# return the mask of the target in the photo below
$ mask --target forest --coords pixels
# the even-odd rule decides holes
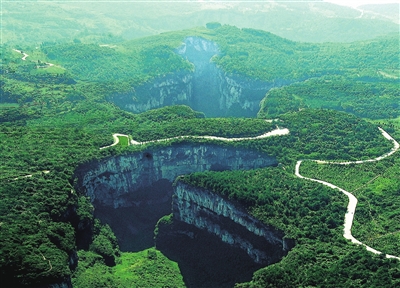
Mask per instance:
[[[328,181],[354,194],[359,199],[352,230],[355,238],[384,253],[377,255],[370,252],[361,245],[355,245],[343,238],[343,225],[348,199],[339,191],[294,176],[296,160],[356,161],[379,157],[393,148],[393,143],[384,138],[378,127],[385,129],[394,139],[400,140],[400,112],[398,45],[398,35],[381,36],[372,40],[344,43],[315,43],[295,42],[261,30],[237,27],[213,22],[205,26],[128,40],[111,37],[76,38],[66,42],[4,43],[1,47],[0,149],[0,194],[0,278],[10,287],[48,287],[56,283],[66,283],[71,287],[182,287],[186,285],[178,264],[153,247],[139,252],[122,252],[112,229],[94,216],[94,206],[90,198],[77,188],[75,171],[79,165],[121,155],[131,155],[149,149],[189,143],[206,143],[264,152],[277,158],[278,166],[250,170],[198,172],[180,176],[175,180],[210,191],[241,205],[250,214],[264,223],[280,229],[295,242],[294,248],[280,261],[256,271],[250,282],[238,283],[234,287],[397,287],[400,283],[400,260],[385,258],[385,254],[400,256],[399,220],[400,164],[398,152],[378,162],[349,165],[321,164],[311,161],[304,161],[300,170],[304,176]],[[187,105],[166,106],[136,114],[123,110],[108,100],[110,95],[135,91],[135,87],[178,72],[192,73],[195,66],[176,52],[188,35],[216,42],[220,52],[210,60],[227,75],[239,75],[253,80],[288,83],[267,91],[255,118],[205,118],[205,111],[195,111]],[[230,138],[255,137],[278,128],[289,128],[289,135],[233,142],[201,138],[196,136],[216,136]],[[129,140],[149,143],[142,145],[131,145],[127,142],[104,149],[99,149],[112,144],[114,133],[127,134]],[[178,136],[194,136],[160,142],[150,142]],[[137,95],[136,104],[146,100]],[[103,39],[112,39],[111,43],[104,44]],[[170,224],[173,219],[162,218]]]
[[[274,117],[290,111],[295,111],[302,108],[322,108],[338,110],[353,114],[363,118],[376,119],[393,119],[399,117],[400,107],[398,88],[398,80],[390,78],[379,77],[378,72],[375,77],[373,76],[358,77],[340,76],[326,76],[299,83],[294,84],[278,89],[269,92],[263,100],[259,115],[263,117]]]

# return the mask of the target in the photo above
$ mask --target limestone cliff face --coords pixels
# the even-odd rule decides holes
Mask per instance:
[[[201,171],[214,170],[218,171],[227,170],[253,169],[277,164],[276,159],[263,153],[230,147],[223,147],[211,144],[177,144],[168,147],[154,148],[138,153],[114,157],[82,165],[75,171],[78,181],[76,189],[88,195],[96,207],[114,208],[131,207],[139,209],[164,206],[172,202],[172,206],[165,211],[160,216],[167,214],[172,210],[174,218],[174,224],[169,231],[160,233],[157,238],[157,245],[165,240],[165,246],[175,242],[177,237],[188,234],[188,239],[195,237],[200,233],[210,233],[216,237],[217,241],[221,241],[248,255],[257,265],[266,265],[279,261],[293,245],[284,241],[284,233],[265,225],[247,213],[240,204],[231,201],[214,193],[176,181],[173,194],[168,188],[155,195],[150,188],[155,182],[164,185],[170,185],[180,175]]]
[[[279,79],[270,82],[255,80],[245,76],[226,73],[213,62],[212,58],[220,53],[218,45],[214,42],[198,37],[187,37],[176,52],[194,65],[194,72],[182,71],[154,79],[142,85],[135,87],[129,92],[110,96],[108,99],[123,109],[137,113],[169,105],[182,104],[189,105],[195,110],[203,112],[209,117],[239,116],[244,117],[255,117],[258,111],[260,102],[271,88],[285,85],[290,83]]]
[[[178,181],[175,187],[173,197],[173,215],[175,219],[194,226],[217,236],[224,242],[242,249],[257,263],[264,264],[269,264],[275,262],[285,255],[286,255],[291,244],[286,243],[283,232],[267,226],[249,214],[238,204],[228,200],[216,194],[203,189],[197,188]]]
[[[193,96],[190,102],[192,108],[203,112],[208,116],[247,116],[252,117],[256,115],[259,109],[259,104],[269,90],[274,87],[281,86],[288,83],[281,80],[277,80],[270,82],[255,80],[245,76],[227,73],[218,67],[212,60],[213,57],[220,54],[219,48],[217,44],[211,41],[197,37],[187,37],[181,47],[177,48],[177,53],[192,63],[195,68],[193,75]]]
[[[279,87],[290,83],[289,81],[281,80],[276,80],[272,82],[268,82],[256,80],[238,75],[225,73],[221,71],[219,77],[220,78],[219,109],[222,111],[226,111],[226,116],[234,116],[238,115],[245,117],[254,117],[260,109],[260,103],[261,101],[269,90],[275,87]]]
[[[179,175],[200,171],[215,170],[231,170],[250,169],[269,166],[278,164],[275,158],[262,153],[229,147],[221,147],[216,145],[196,144],[179,144],[173,146],[155,149],[133,154],[109,158],[104,160],[83,165],[76,170],[76,175],[78,179],[78,189],[90,197],[92,202],[97,201],[103,205],[114,207],[127,207],[141,204],[140,201],[146,201],[143,195],[136,197],[134,192],[150,186],[161,179],[165,179],[171,182]]]
[[[182,72],[178,72],[162,77],[160,77],[136,87],[133,87],[131,91],[124,93],[112,95],[107,99],[114,103],[122,109],[137,113],[143,112],[152,109],[166,106],[183,104],[190,105],[193,93],[192,80],[193,76],[191,72],[186,71]]]

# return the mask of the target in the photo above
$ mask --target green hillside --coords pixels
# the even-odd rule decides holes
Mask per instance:
[[[397,70],[391,70],[389,75],[389,73],[381,75],[378,70],[375,75],[361,76],[355,75],[351,77],[345,76],[326,76],[319,78],[310,79],[309,81],[293,84],[279,89],[275,89],[269,92],[262,102],[259,116],[266,117],[275,117],[286,112],[295,111],[306,107],[313,108],[322,108],[333,109],[353,114],[362,117],[372,119],[392,119],[400,116],[400,99],[398,91],[399,82],[396,75]]]
[[[81,39],[86,42],[101,41],[101,44],[115,43],[120,41],[147,36],[204,25],[209,22],[219,22],[224,24],[269,31],[282,37],[301,42],[349,42],[370,39],[390,33],[398,33],[398,23],[395,16],[385,17],[388,13],[382,12],[382,7],[373,7],[360,18],[360,11],[351,8],[320,1],[239,1],[235,2],[213,1],[190,1],[178,2],[158,1],[154,2],[120,1],[111,1],[96,3],[85,1],[80,2],[72,1],[48,1],[41,2],[21,1],[16,2],[10,1],[3,2],[3,41],[11,43],[38,43],[52,41],[63,42],[75,39]],[[391,12],[398,10],[398,5],[390,7]]]
[[[343,238],[343,223],[348,199],[341,192],[294,176],[297,160],[357,161],[376,158],[390,151],[394,143],[384,138],[378,126],[400,141],[398,78],[398,36],[387,36],[358,42],[311,44],[291,41],[261,30],[234,27],[213,22],[206,26],[127,41],[120,40],[102,47],[96,35],[91,42],[70,32],[77,39],[62,43],[44,42],[37,46],[25,43],[6,43],[1,46],[0,148],[0,194],[0,278],[11,287],[45,287],[57,283],[71,283],[76,287],[182,287],[186,283],[179,265],[154,248],[138,252],[121,252],[114,231],[94,217],[94,207],[89,198],[77,189],[75,171],[78,166],[116,156],[142,152],[147,149],[181,144],[206,143],[264,152],[277,158],[278,166],[246,171],[205,172],[183,175],[179,179],[194,186],[208,189],[244,206],[249,213],[264,223],[282,230],[296,245],[281,261],[256,271],[251,282],[235,285],[241,287],[394,287],[399,286],[399,261],[371,253],[361,246],[351,244]],[[269,91],[261,103],[257,118],[205,118],[205,111],[196,111],[185,105],[168,106],[135,114],[122,110],[108,99],[114,93],[127,93],[135,90],[138,85],[181,72],[193,73],[194,65],[175,52],[190,35],[216,42],[221,52],[211,60],[226,74],[241,77],[247,81],[282,82],[280,86]],[[325,180],[353,192],[359,201],[353,227],[353,235],[362,242],[385,253],[399,256],[398,198],[400,165],[397,152],[382,161],[357,165],[320,165],[310,161],[303,162],[302,173],[306,176]],[[289,135],[233,142],[195,137],[173,139],[141,145],[129,145],[128,139],[143,142],[182,136],[255,137],[279,128],[289,128]],[[104,149],[99,148],[112,145],[114,133],[122,133],[123,143]],[[135,99],[144,102],[148,99]]]

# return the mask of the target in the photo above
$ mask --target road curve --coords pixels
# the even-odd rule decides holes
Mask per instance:
[[[112,135],[113,137],[113,142],[114,140],[113,144],[106,146],[100,148],[100,150],[114,146],[118,144],[119,142],[119,138],[117,137],[127,137],[129,140],[129,136],[124,134],[122,134],[116,133]],[[129,141],[128,142],[129,144]]]
[[[354,237],[351,232],[355,211],[357,204],[358,200],[354,195],[347,191],[337,186],[325,181],[317,179],[305,177],[301,175],[299,171],[301,164],[303,160],[299,160],[296,164],[295,169],[295,175],[300,178],[320,183],[333,189],[337,189],[343,193],[349,198],[349,202],[347,207],[347,211],[345,215],[344,224],[344,232],[343,236],[347,239],[356,244],[365,246],[367,250],[373,253],[378,254],[383,253],[361,242]],[[379,161],[395,153],[400,147],[399,143],[394,139],[385,131],[382,128],[378,127],[384,137],[389,140],[393,142],[394,147],[387,153],[383,154],[383,155],[373,159],[364,160],[360,161],[355,161],[337,162],[333,161],[313,160],[305,160],[315,162],[319,164],[335,164],[340,165],[359,164]],[[386,258],[395,258],[400,260],[400,257],[395,256],[386,254]]]
[[[299,160],[296,164],[295,169],[295,175],[300,178],[320,183],[333,189],[337,189],[348,197],[349,201],[344,221],[344,232],[343,237],[356,244],[365,246],[368,251],[377,254],[383,253],[361,242],[352,236],[351,231],[356,207],[358,200],[353,194],[331,183],[322,180],[305,177],[300,174],[300,167],[303,160]],[[289,129],[276,127],[276,129],[261,135],[253,137],[233,138],[229,138],[213,136],[180,136],[169,138],[140,142],[133,140],[130,141],[130,145],[142,145],[150,143],[167,141],[175,139],[182,139],[186,138],[197,139],[206,139],[226,141],[230,142],[233,141],[239,141],[261,139],[273,136],[279,136],[286,135],[290,133]],[[339,162],[334,161],[314,160],[305,160],[315,162],[319,164],[335,164],[340,165],[359,164],[379,161],[393,154],[400,149],[400,144],[385,131],[382,128],[378,127],[384,137],[390,141],[392,141],[394,146],[390,151],[376,158],[364,160]],[[103,149],[117,145],[119,142],[118,136],[130,137],[128,135],[122,134],[113,134],[114,143],[108,146],[102,147],[99,149]],[[386,254],[386,258],[395,258],[400,260],[400,257]]]
[[[286,128],[281,128],[277,127],[277,128],[271,131],[261,135],[253,137],[231,138],[220,137],[214,136],[180,136],[169,138],[162,139],[143,142],[138,142],[134,140],[131,140],[131,144],[134,145],[141,145],[156,142],[160,142],[172,140],[177,139],[183,139],[187,138],[194,139],[204,139],[217,140],[230,142],[235,141],[253,140],[257,139],[261,139],[273,136],[280,136],[289,134],[289,130]]]
[[[23,55],[23,57],[21,59],[25,61],[26,59],[29,55],[20,50],[14,49],[13,50]]]
[[[163,142],[176,139],[183,139],[187,138],[194,139],[205,139],[225,141],[229,142],[234,141],[241,141],[248,140],[261,139],[273,136],[280,136],[289,134],[289,129],[285,128],[281,128],[277,127],[277,128],[271,131],[258,136],[253,137],[233,138],[229,138],[213,136],[180,136],[162,139],[148,141],[140,142],[133,140],[130,141],[130,145],[142,145],[150,143],[159,142]],[[117,134],[113,134],[114,143],[110,145],[99,148],[104,149],[117,145],[119,142],[118,136],[129,137],[128,135],[115,133]]]

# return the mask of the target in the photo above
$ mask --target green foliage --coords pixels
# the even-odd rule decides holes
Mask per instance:
[[[159,229],[164,229],[162,228],[170,226],[173,222],[173,215],[172,213],[168,215],[166,215],[164,216],[159,219],[155,227],[154,234],[156,238],[158,234],[159,233]]]
[[[352,165],[318,165],[312,162],[304,162],[301,173],[305,176],[324,180],[339,186],[355,195],[358,199],[358,203],[354,221],[353,235],[362,242],[378,250],[391,255],[400,255],[399,236],[400,224],[400,205],[399,201],[400,181],[400,159],[396,154],[387,159],[377,162]]]
[[[218,28],[222,26],[221,23],[217,22],[210,22],[206,24],[206,28],[209,29],[214,29]]]
[[[68,265],[69,257],[75,248],[75,232],[71,223],[65,221],[65,215],[69,213],[74,202],[74,196],[70,192],[70,188],[65,186],[67,182],[65,175],[53,173],[53,175],[39,173],[30,177],[22,177],[17,180],[2,180],[1,191],[2,199],[0,207],[0,253],[1,278],[7,283],[12,286],[28,285],[52,283],[62,280],[70,274]]]
[[[120,253],[116,237],[108,225],[101,225],[98,219],[96,219],[94,225],[94,235],[93,240],[90,246],[90,250],[98,254],[104,258],[104,261],[107,266],[115,266],[116,262],[116,258],[120,255]]]
[[[135,253],[122,253],[115,267],[110,268],[102,264],[102,260],[97,255],[87,251],[78,251],[80,264],[74,274],[72,280],[74,287],[166,287],[185,287],[178,265],[164,256],[160,251],[151,248],[149,249]]]
[[[252,147],[266,152],[272,155],[277,155],[280,162],[287,164],[293,165],[294,161],[301,159],[342,160],[356,160],[373,158],[380,156],[388,151],[392,148],[392,143],[384,138],[376,126],[366,121],[345,113],[329,110],[323,110],[305,109],[298,112],[284,114],[280,118],[280,122],[276,123],[281,127],[287,127],[290,131],[290,135],[283,137],[273,137],[256,141],[252,140],[236,144],[242,147]]]
[[[259,79],[269,81],[274,79],[285,80],[294,79],[299,80],[329,74],[342,74],[355,69],[362,71],[366,69],[399,69],[399,64],[397,60],[398,41],[396,37],[381,38],[380,41],[369,41],[346,44],[331,43],[321,44],[314,44],[293,42],[276,36],[270,33],[259,30],[249,29],[239,29],[235,27],[225,25],[215,30],[215,36],[209,38],[216,41],[220,46],[222,53],[213,60],[226,71],[249,76],[253,79]]]
[[[258,115],[261,117],[276,117],[282,114],[289,112],[297,111],[306,107],[313,108],[325,108],[338,110],[353,114],[357,116],[373,119],[395,118],[399,116],[400,100],[398,93],[398,81],[394,80],[387,80],[375,76],[371,81],[363,81],[359,79],[341,76],[324,77],[313,79],[303,82],[294,84],[278,89],[271,90],[266,96],[262,102],[261,108]]]
[[[274,124],[265,121],[260,119],[242,118],[215,118],[193,119],[186,119],[182,118],[171,121],[155,121],[144,123],[143,127],[132,131],[132,136],[134,140],[147,141],[157,139],[161,139],[169,137],[185,136],[215,136],[231,138],[238,137],[245,137],[258,136],[274,129]]]
[[[179,70],[191,70],[191,65],[172,51],[174,47],[168,46],[167,42],[152,42],[151,46],[147,45],[145,39],[143,44],[138,41],[130,43],[128,47],[114,48],[101,46],[94,44],[78,44],[74,43],[41,48],[51,61],[56,61],[73,74],[76,79],[83,80],[108,82],[119,81],[128,81],[132,84],[138,84],[154,77]]]
[[[265,223],[284,230],[287,237],[302,241],[306,239],[317,239],[323,242],[330,242],[334,239],[340,237],[337,228],[342,224],[342,216],[345,212],[343,196],[339,194],[332,194],[328,188],[296,178],[292,173],[281,168],[268,168],[248,171],[234,171],[195,173],[182,176],[181,181],[197,187],[201,187],[224,196],[231,200],[244,203],[247,210]]]
[[[380,287],[396,287],[400,284],[398,279],[399,273],[399,266],[397,260],[391,259],[386,259],[371,253],[359,246],[353,246],[344,248],[344,246],[333,246],[323,243],[317,243],[312,246],[304,245],[301,247],[295,247],[281,262],[266,267],[254,273],[253,280],[248,283],[238,284],[234,286],[238,288],[279,287]]]
[[[225,71],[267,81],[277,81],[277,86],[292,81],[328,74],[361,74],[355,84],[354,77],[346,78],[339,76],[310,80],[300,84],[294,84],[285,88],[272,90],[264,101],[259,116],[270,117],[305,107],[338,109],[365,117],[378,118],[398,117],[398,100],[395,80],[377,78],[377,72],[382,73],[399,70],[395,52],[397,48],[395,38],[391,37],[382,38],[377,41],[367,41],[355,44],[310,44],[293,42],[263,31],[251,29],[241,29],[225,25],[215,29],[198,29],[169,33],[118,44],[114,47],[77,43],[54,45],[43,44],[40,49],[28,48],[29,57],[34,61],[41,62],[51,61],[65,68],[64,73],[39,75],[30,62],[21,60],[21,54],[14,51],[12,47],[6,45],[2,62],[6,72],[1,82],[2,100],[19,106],[0,110],[0,122],[17,121],[22,124],[29,120],[38,119],[37,125],[80,127],[85,126],[89,131],[101,129],[105,133],[130,133],[128,121],[114,122],[119,113],[112,104],[104,103],[107,96],[134,90],[134,86],[160,76],[183,69],[191,70],[193,66],[174,52],[186,36],[193,35],[216,41],[222,53],[213,60]],[[153,124],[153,135],[149,135],[147,127],[133,136],[144,141],[161,137],[165,133]],[[180,123],[167,128],[176,132],[173,136],[188,134],[192,123]],[[104,125],[103,118],[105,113],[112,125]],[[380,79],[380,83],[364,83],[368,80]],[[204,129],[198,129],[195,134],[204,135]],[[378,104],[383,108],[378,110],[373,108]],[[375,76],[364,79],[363,74]],[[369,49],[368,56],[362,51]],[[234,135],[244,135],[235,131]],[[181,127],[178,132],[174,127]],[[360,62],[368,64],[359,66]],[[127,119],[133,117],[124,115]]]
[[[37,286],[60,282],[72,274],[69,264],[77,245],[76,239],[85,223],[92,230],[90,251],[79,251],[80,261],[72,281],[76,287],[183,287],[177,266],[154,250],[119,255],[117,240],[110,229],[93,220],[93,207],[88,199],[74,190],[73,172],[78,165],[111,156],[139,151],[149,146],[121,145],[102,150],[98,148],[111,144],[113,133],[129,134],[137,142],[187,135],[208,135],[228,137],[245,137],[261,135],[277,126],[290,128],[290,135],[233,143],[209,140],[178,139],[149,145],[161,147],[173,143],[193,142],[214,143],[263,151],[276,157],[281,165],[276,169],[185,175],[190,183],[201,186],[243,203],[251,213],[266,223],[279,227],[300,244],[282,262],[261,271],[249,285],[262,286],[266,282],[272,285],[330,285],[344,265],[350,266],[337,285],[349,286],[348,277],[365,286],[394,285],[399,273],[395,263],[363,252],[345,243],[340,234],[346,198],[324,187],[295,178],[292,174],[295,161],[301,158],[310,159],[354,160],[379,156],[392,147],[383,137],[374,125],[350,115],[328,110],[300,109],[327,107],[377,119],[398,117],[397,82],[391,78],[398,70],[398,43],[395,37],[348,44],[314,44],[296,43],[263,31],[211,24],[213,29],[200,28],[160,35],[107,46],[88,44],[87,38],[65,44],[44,43],[39,47],[14,47],[29,54],[30,60],[25,62],[12,46],[2,46],[2,64],[0,126],[1,169],[0,238],[0,279],[12,286]],[[213,59],[224,71],[266,81],[276,81],[277,85],[327,74],[335,74],[271,91],[266,99],[259,116],[263,117],[287,113],[272,124],[261,119],[205,119],[203,114],[184,106],[167,107],[135,115],[122,111],[105,100],[110,94],[131,91],[135,85],[180,70],[192,71],[193,66],[174,52],[186,36],[197,36],[217,42],[222,53]],[[359,186],[379,174],[376,180],[359,190],[360,205],[357,211],[355,226],[366,243],[398,253],[398,171],[398,160],[390,160],[372,168],[350,171],[334,170],[317,172],[337,180],[339,174],[344,175],[343,184]],[[399,137],[398,118],[384,124],[395,137]],[[34,68],[43,62],[50,62],[60,66],[42,69]],[[382,223],[368,231],[368,221],[378,219]],[[173,219],[169,216],[161,219],[159,225],[168,224]],[[300,266],[304,274],[293,273]],[[370,240],[366,235],[373,230]]]

